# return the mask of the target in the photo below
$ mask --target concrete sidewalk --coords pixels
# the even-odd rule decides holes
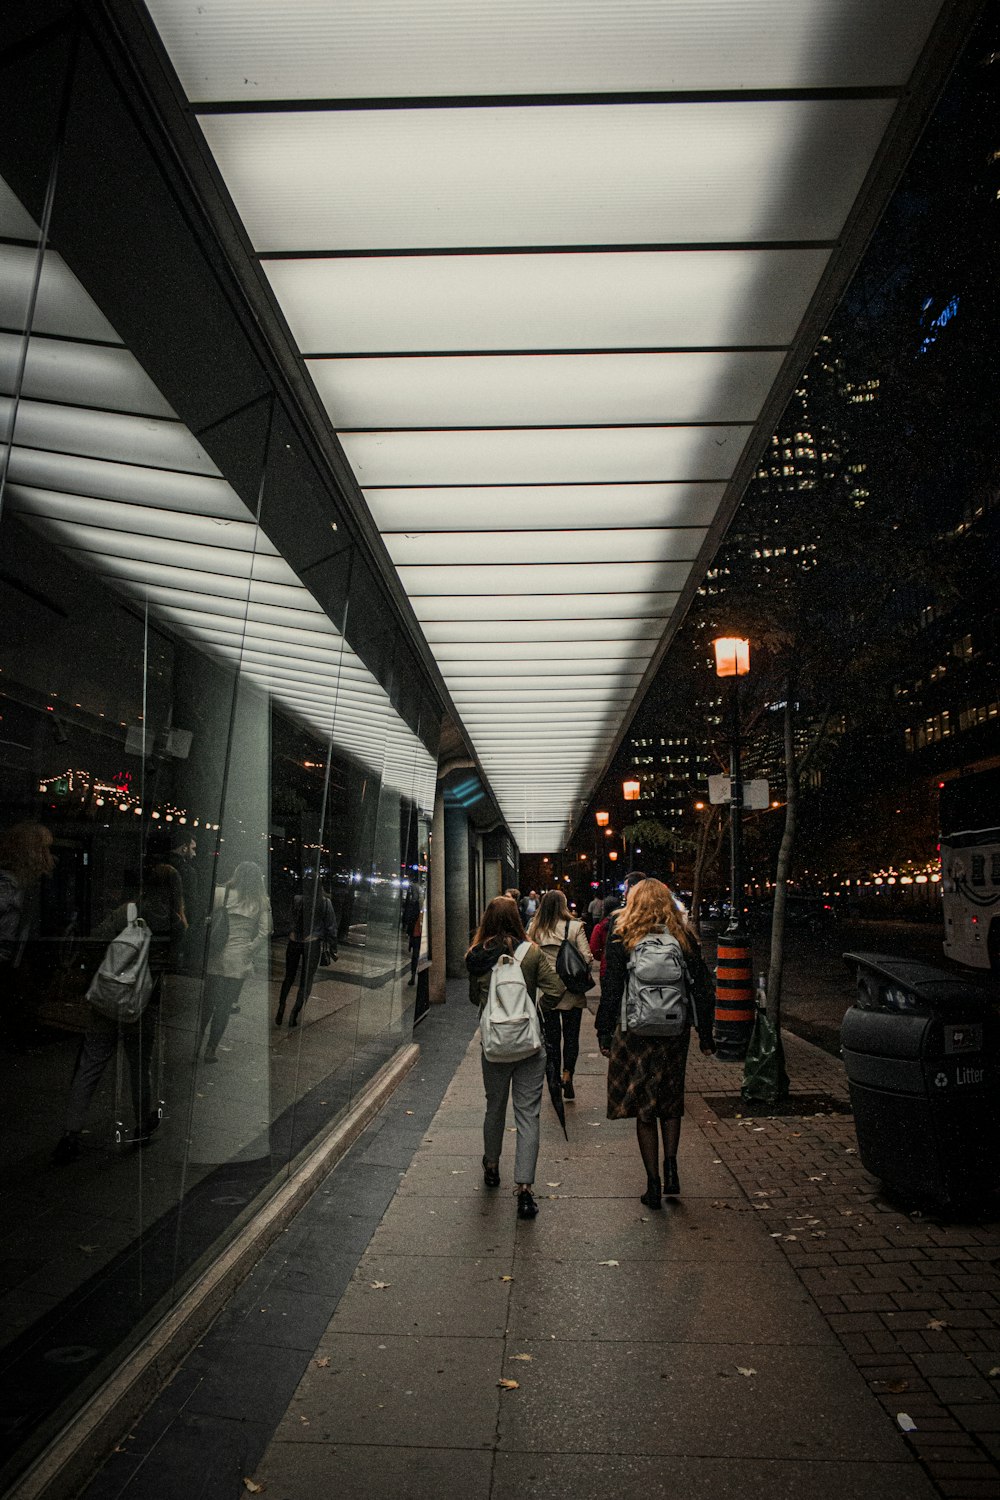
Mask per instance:
[[[697,1094],[691,1099],[681,1147],[682,1198],[655,1214],[638,1202],[644,1181],[631,1124],[605,1120],[604,1067],[586,1021],[576,1104],[569,1106],[569,1143],[564,1142],[546,1100],[538,1181],[542,1212],[531,1224],[516,1221],[507,1154],[500,1192],[487,1193],[480,1176],[482,1087],[476,1041],[470,1047],[338,1306],[253,1479],[279,1500],[392,1494],[406,1500],[504,1500],[532,1496],[635,1500],[677,1489],[695,1496],[793,1496],[919,1500],[935,1489],[783,1251],[792,1242],[774,1238],[773,1193],[756,1198],[775,1165],[760,1142],[775,1126],[722,1122]],[[709,1098],[738,1088],[739,1070],[697,1059],[690,1080]],[[830,1062],[802,1043],[813,1074]]]
[[[744,1117],[737,1097],[743,1070],[692,1054],[680,1164],[683,1197],[652,1214],[638,1202],[645,1182],[631,1124],[605,1120],[604,1066],[587,1018],[567,1144],[545,1100],[537,1220],[519,1224],[511,1185],[512,1137],[499,1192],[486,1193],[481,1174],[483,1094],[473,1014],[460,981],[420,1027],[421,1061],[225,1309],[212,1330],[85,1491],[85,1500],[231,1500],[260,1484],[270,1500],[362,1500],[389,1494],[396,1500],[647,1499],[681,1488],[698,1500],[798,1498],[995,1500],[1000,1467],[1000,1230],[995,1222],[944,1223],[899,1212],[860,1166],[841,1062],[793,1035],[785,1037],[796,1115]]]

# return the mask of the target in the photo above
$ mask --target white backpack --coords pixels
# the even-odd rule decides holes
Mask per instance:
[[[109,944],[100,965],[89,986],[86,997],[95,1010],[109,1019],[125,1023],[135,1022],[145,1009],[152,993],[153,984],[149,966],[151,931],[146,922],[138,916],[136,904],[129,903],[127,909],[127,925]]]
[[[520,963],[530,949],[530,943],[524,942],[518,946],[513,955],[502,953],[491,971],[489,990],[480,1021],[480,1030],[483,1054],[487,1061],[501,1063],[517,1062],[537,1054],[542,1049],[542,1034],[536,1005],[529,994]]]
[[[622,1000],[621,1031],[649,1037],[678,1037],[690,1023],[691,1008],[688,991],[687,972],[680,945],[669,933],[654,933],[641,940],[629,956],[628,978]]]

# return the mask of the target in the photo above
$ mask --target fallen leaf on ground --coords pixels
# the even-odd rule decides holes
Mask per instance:
[[[497,1383],[498,1387],[504,1390],[514,1390],[519,1388],[519,1382],[515,1380],[507,1378],[502,1378]]]
[[[327,1368],[330,1364],[330,1357],[319,1357],[314,1360],[315,1365],[320,1368]]]
[[[895,1394],[902,1393],[910,1389],[909,1381],[902,1379],[898,1379],[886,1383],[886,1388],[888,1392]]]
[[[555,1182],[547,1182],[546,1185],[553,1188],[561,1186],[560,1180]]]
[[[798,1236],[794,1234],[788,1234],[783,1237],[785,1241],[797,1241]]]
[[[996,1378],[1000,1377],[1000,1366],[993,1366],[987,1373],[987,1378]]]
[[[751,1367],[741,1367],[737,1366],[737,1372],[738,1374],[745,1377],[751,1377],[756,1375],[757,1371]]]
[[[266,1489],[266,1485],[262,1483],[258,1483],[248,1477],[244,1477],[243,1483],[247,1491],[254,1494],[261,1493]]]
[[[949,1325],[944,1319],[930,1319],[926,1325],[927,1328],[932,1330],[939,1331],[948,1327]]]
[[[77,1247],[82,1253],[91,1254],[95,1252],[100,1246],[96,1244],[86,1245],[82,1244]]]
[[[413,1110],[408,1110],[404,1112],[407,1116],[411,1116],[415,1113],[414,1112]]]
[[[916,1424],[911,1416],[906,1413],[897,1413],[896,1420],[901,1430],[905,1432],[912,1432],[917,1430]]]
[[[533,1360],[533,1356],[528,1353],[520,1353],[510,1357],[515,1361],[530,1362]]]
[[[605,1260],[598,1263],[599,1265],[609,1267],[618,1267],[620,1263],[618,1260],[612,1259]]]
[[[514,1281],[514,1277],[511,1275],[500,1275],[499,1280],[503,1283],[509,1283]]]
[[[370,1289],[375,1290],[381,1290],[388,1289],[392,1284],[380,1281],[376,1281],[371,1283],[370,1284]]]

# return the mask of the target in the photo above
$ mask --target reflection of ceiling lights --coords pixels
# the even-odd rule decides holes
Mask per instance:
[[[148,8],[388,549],[509,825],[524,852],[560,847],[604,764],[682,597],[705,564],[712,524],[736,502],[736,478],[789,352],[800,341],[807,312],[940,9],[940,0],[862,5],[819,0],[703,0],[699,6],[570,0],[509,8],[436,2],[326,6],[317,0],[146,1]]]
[[[351,752],[396,791],[431,809],[437,768],[424,747],[392,710],[387,695],[268,539],[197,440],[177,418],[59,256],[46,253],[13,436],[4,501],[24,522],[120,591],[147,604],[154,615],[271,695],[274,701],[341,752]],[[27,285],[35,255],[21,246],[0,245],[0,322],[16,327],[18,288]],[[0,431],[10,431],[21,339],[0,333]],[[0,192],[0,232],[11,233],[12,197]]]

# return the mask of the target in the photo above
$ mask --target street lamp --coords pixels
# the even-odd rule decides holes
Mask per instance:
[[[716,1019],[717,1054],[722,1059],[739,1061],[745,1057],[753,1025],[753,1000],[751,948],[744,924],[743,903],[744,884],[742,818],[744,797],[740,753],[739,679],[750,672],[749,640],[722,636],[713,642],[717,677],[732,679],[730,705],[730,921],[718,944]]]
[[[610,814],[605,811],[596,811],[595,818],[596,823],[599,828],[605,828],[609,824],[610,818]]]
[[[639,800],[640,794],[640,782],[637,780],[625,780],[623,783],[623,797],[625,801],[635,801]]]
[[[610,819],[610,814],[606,811],[595,811],[595,818],[596,827],[595,832],[594,861],[594,880],[600,880],[600,889],[603,897],[606,878],[606,866],[604,854],[604,845],[601,846],[600,863],[600,873],[598,869],[598,847],[597,830],[607,829]]]

